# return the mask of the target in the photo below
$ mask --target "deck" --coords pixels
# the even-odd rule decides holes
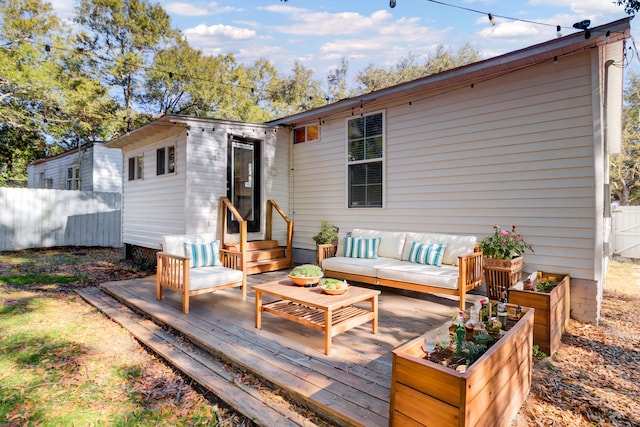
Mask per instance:
[[[418,294],[384,289],[379,298],[379,333],[372,335],[370,322],[334,337],[331,356],[323,354],[324,340],[322,332],[264,312],[261,331],[255,328],[255,293],[250,291],[247,299],[243,301],[239,289],[229,289],[192,297],[190,315],[182,314],[181,301],[176,293],[166,291],[162,302],[155,299],[155,277],[143,279],[106,283],[101,286],[104,291],[132,308],[148,316],[157,324],[168,326],[214,356],[220,358],[254,374],[268,383],[285,391],[293,400],[306,406],[329,423],[337,425],[388,426],[389,399],[391,378],[391,352],[394,348],[432,328],[449,322],[458,309],[458,300],[453,297]],[[283,271],[249,276],[249,286],[283,278]],[[279,421],[272,421],[266,413],[262,418],[259,408],[252,417],[263,425],[278,425]],[[288,417],[291,425],[310,425],[306,422]],[[481,296],[469,294],[468,305]],[[172,359],[171,352],[163,357]]]

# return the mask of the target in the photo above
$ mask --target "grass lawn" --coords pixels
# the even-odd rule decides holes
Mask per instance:
[[[246,421],[220,407],[192,388],[185,379],[140,346],[128,333],[70,291],[77,286],[92,286],[92,272],[113,279],[112,274],[131,276],[141,273],[119,262],[120,250],[102,250],[96,260],[91,255],[93,251],[82,250],[80,255],[67,255],[51,250],[0,253],[0,426],[69,426],[248,425]]]

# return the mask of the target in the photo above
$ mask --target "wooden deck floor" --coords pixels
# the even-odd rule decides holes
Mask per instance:
[[[391,350],[432,328],[449,322],[458,309],[457,298],[409,294],[384,289],[379,299],[379,333],[372,335],[370,322],[334,337],[332,355],[323,354],[324,340],[321,332],[269,314],[263,313],[263,330],[255,329],[255,304],[253,291],[243,302],[238,288],[192,297],[189,316],[181,312],[181,302],[177,294],[167,290],[161,303],[155,299],[155,277],[144,279],[105,283],[102,287],[106,292],[132,307],[145,313],[155,321],[171,327],[214,355],[222,357],[284,390],[298,402],[304,402],[320,416],[337,425],[388,426],[389,399],[391,376]],[[249,286],[259,283],[284,278],[285,273],[274,272],[249,276]],[[481,295],[469,295],[468,304],[472,304]]]

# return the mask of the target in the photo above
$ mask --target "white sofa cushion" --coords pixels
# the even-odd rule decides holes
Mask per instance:
[[[442,264],[453,265],[458,265],[458,257],[472,253],[477,239],[475,236],[469,236],[442,234],[420,233],[408,232],[406,235],[406,241],[401,259],[404,260],[409,260],[411,248],[413,242],[424,243],[442,243],[447,244],[442,260]]]
[[[325,270],[330,270],[345,273],[367,276],[375,278],[378,268],[385,266],[393,265],[402,262],[395,259],[379,257],[376,259],[350,258],[350,257],[337,256],[335,257],[325,258],[322,263],[322,268]]]
[[[190,269],[190,290],[196,290],[218,286],[236,282],[241,282],[243,279],[243,275],[242,271],[219,266],[212,266],[208,267],[201,267]]]
[[[215,233],[210,232],[208,233],[202,233],[187,235],[168,235],[162,236],[162,249],[163,251],[173,255],[186,256],[184,243],[194,243],[203,244],[212,242],[216,240]]]
[[[417,284],[426,285],[448,289],[458,289],[458,275],[459,271],[457,267],[450,265],[443,265],[439,267],[430,265],[410,263],[406,261],[382,267],[377,270],[377,278]]]
[[[363,229],[353,229],[351,233],[351,237],[359,237],[367,239],[381,238],[378,248],[378,257],[393,258],[400,260],[402,258],[403,250],[407,233],[394,231],[383,231]]]

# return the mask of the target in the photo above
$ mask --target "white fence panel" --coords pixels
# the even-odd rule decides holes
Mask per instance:
[[[121,229],[121,194],[44,189],[0,188],[0,251],[43,247],[66,246],[91,246],[118,247],[122,246]]]
[[[615,206],[612,210],[612,221],[613,249],[614,255],[625,258],[640,259],[640,206]]]

